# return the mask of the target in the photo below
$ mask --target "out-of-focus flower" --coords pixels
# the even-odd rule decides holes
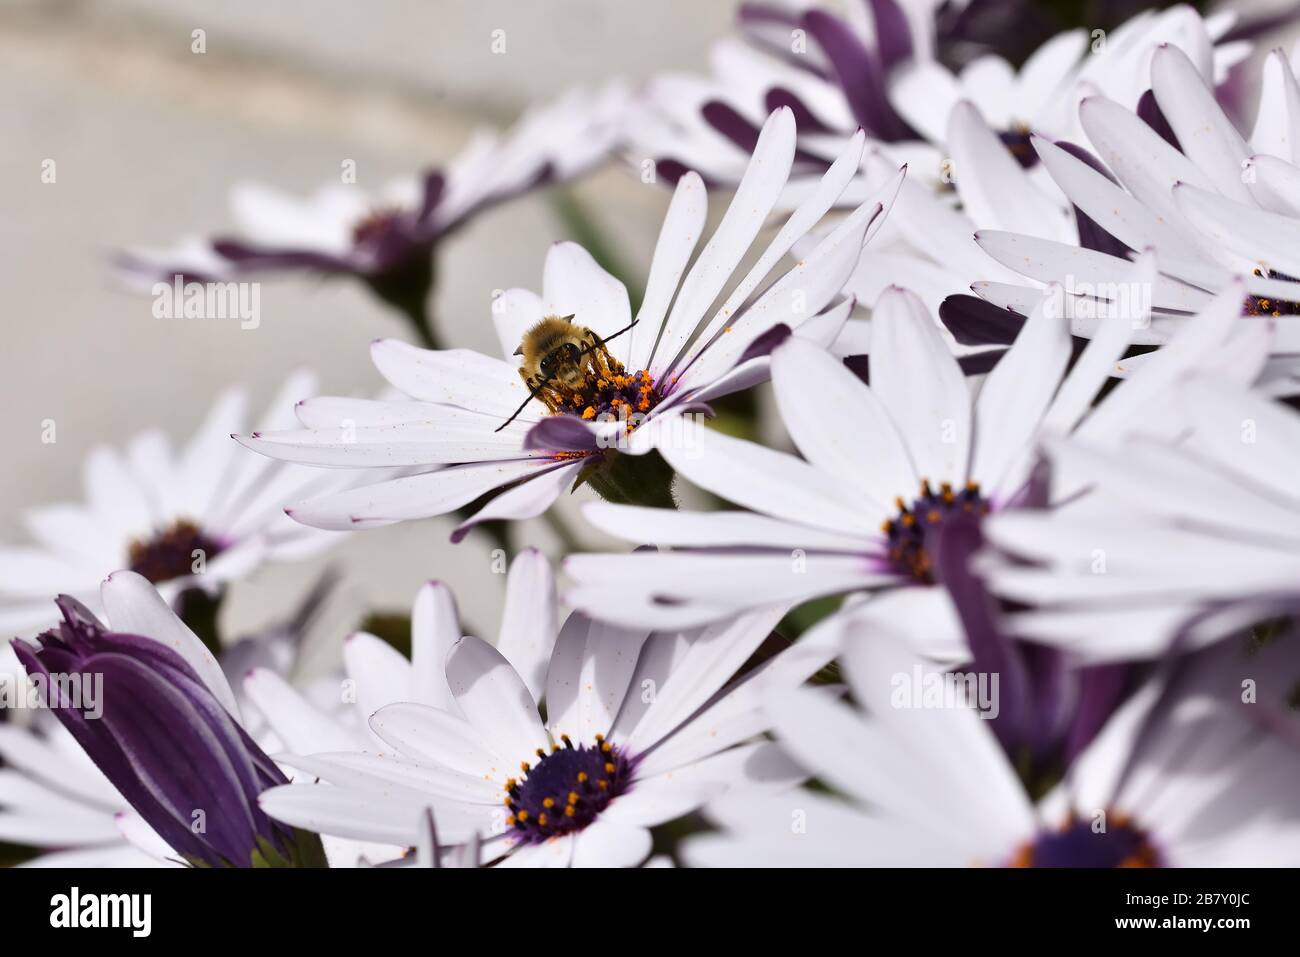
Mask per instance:
[[[799,126],[799,150],[783,204],[794,205],[816,182],[859,127],[876,143],[890,143],[889,163],[908,163],[919,177],[938,177],[941,155],[919,139],[894,112],[887,94],[887,74],[929,44],[930,13],[913,4],[874,0],[852,6],[852,15],[843,18],[820,5],[803,3],[742,3],[738,23],[741,36],[722,39],[712,46],[709,76],[671,72],[654,77],[637,105],[634,122],[628,124],[626,152],[635,163],[653,162],[655,175],[673,183],[688,170],[696,171],[710,183],[734,185],[741,176],[763,120],[776,107],[792,108]],[[868,193],[856,182],[840,200],[840,205],[857,205]]]
[[[1221,379],[1197,378],[1176,391],[1176,404],[1183,412],[1188,433],[1181,443],[1137,433],[1105,448],[1083,440],[1051,442],[1046,448],[1056,483],[1089,492],[1051,512],[1007,514],[987,523],[991,542],[1020,560],[986,563],[991,587],[1004,597],[1036,607],[1013,617],[1015,631],[1095,660],[1155,656],[1175,640],[1195,646],[1234,630],[1293,614],[1300,605],[1300,503],[1294,478],[1300,462],[1300,416],[1285,406]]]
[[[1236,640],[1177,659],[1119,710],[1051,793],[1036,803],[1026,792],[975,701],[963,698],[963,688],[914,656],[906,635],[878,629],[848,639],[842,658],[856,708],[836,702],[814,689],[791,689],[766,700],[778,743],[834,793],[800,790],[723,796],[706,810],[723,832],[691,838],[682,849],[687,862],[699,866],[943,866],[1087,867],[1294,866],[1300,859],[1300,818],[1295,815],[1293,794],[1300,783],[1297,718],[1286,702],[1300,673],[1300,644],[1282,640],[1260,648]],[[928,686],[949,689],[926,699]]]
[[[262,805],[273,817],[330,834],[409,845],[416,841],[427,809],[432,806],[441,838],[454,844],[483,838],[482,856],[506,866],[635,866],[651,849],[650,827],[681,817],[730,788],[746,793],[791,785],[803,776],[768,743],[754,740],[767,726],[756,705],[762,689],[799,684],[833,655],[833,642],[809,637],[739,678],[734,677],[772,631],[783,609],[760,612],[696,631],[657,633],[599,625],[580,615],[570,616],[557,638],[544,685],[545,723],[524,680],[499,652],[477,638],[462,638],[446,657],[445,681],[455,702],[454,711],[414,702],[391,703],[372,716],[369,726],[388,746],[378,753],[337,753],[283,758],[326,783],[288,785],[263,794]]]
[[[782,190],[795,156],[794,114],[785,107],[773,113],[762,131],[746,176],[716,230],[688,271],[687,266],[704,228],[706,195],[698,175],[681,178],[659,237],[642,306],[633,323],[626,288],[574,242],[556,244],[547,256],[542,295],[516,288],[499,296],[493,309],[504,359],[463,350],[425,351],[395,340],[379,340],[371,357],[385,378],[408,397],[398,401],[310,400],[297,407],[302,430],[255,433],[242,442],[272,457],[321,466],[446,467],[292,505],[288,513],[304,524],[336,530],[372,526],[448,513],[498,489],[505,489],[457,528],[455,542],[479,521],[536,517],[580,479],[607,497],[664,503],[669,491],[661,460],[644,454],[671,445],[690,447],[697,413],[708,410],[707,402],[766,379],[772,331],[780,327],[822,343],[834,340],[853,304],[838,293],[896,193],[901,171],[876,199],[863,203],[791,268],[764,286],[782,258],[828,211],[858,168],[863,139],[857,136],[745,273],[738,272]],[[538,329],[559,327],[562,334],[538,345]],[[342,419],[357,423],[349,441],[339,440]],[[716,311],[710,306],[729,289]]]
[[[1070,369],[1071,337],[1059,296],[1043,297],[1006,355],[987,378],[976,398],[918,299],[902,289],[884,294],[876,310],[869,387],[821,349],[792,339],[772,353],[773,385],[781,416],[803,459],[706,429],[697,438],[695,455],[666,449],[668,462],[693,483],[752,511],[674,512],[592,502],[583,511],[595,526],[628,541],[676,546],[672,552],[569,556],[564,567],[577,584],[565,597],[574,607],[610,621],[684,626],[776,602],[795,602],[842,593],[872,593],[851,613],[907,622],[931,653],[961,659],[966,653],[951,599],[934,581],[936,535],[951,516],[981,516],[1044,500],[1031,478],[1040,436],[1066,432],[1112,444],[1134,429],[1172,436],[1181,423],[1166,387],[1180,375],[1210,365],[1247,382],[1262,362],[1260,327],[1242,331],[1233,294],[1222,296],[1185,328],[1175,347],[1145,356],[1145,369],[1118,385],[1095,410],[1091,405],[1119,362],[1142,311],[1109,317]],[[1139,267],[1153,276],[1155,265],[1147,256]]]
[[[628,97],[621,84],[612,84],[596,91],[574,89],[554,102],[530,109],[507,134],[481,129],[463,151],[447,165],[390,183],[371,196],[347,178],[302,199],[259,184],[240,183],[231,190],[232,210],[240,231],[239,236],[186,241],[172,251],[134,250],[119,256],[118,269],[138,283],[171,282],[177,276],[199,283],[273,273],[306,273],[356,276],[366,281],[375,293],[411,317],[419,317],[434,276],[433,252],[438,243],[483,210],[540,186],[579,177],[607,158],[618,139]]]
[[[29,643],[15,639],[14,648],[32,680],[43,680],[45,703],[153,834],[179,858],[195,866],[325,866],[319,838],[272,822],[256,804],[260,792],[288,780],[239,725],[237,702],[215,659],[144,578],[126,571],[109,578],[102,595],[113,626],[105,626],[84,605],[65,595],[57,601],[64,622]]]
[[[0,627],[12,633],[45,626],[56,617],[49,595],[65,593],[93,606],[100,583],[108,573],[124,568],[140,573],[176,604],[191,589],[217,596],[228,583],[247,575],[263,562],[301,558],[332,544],[333,536],[302,527],[283,516],[282,504],[299,496],[344,487],[355,480],[352,472],[297,469],[244,453],[230,436],[247,428],[246,394],[234,388],[220,396],[187,446],[177,454],[161,430],[141,432],[122,453],[103,445],[92,450],[85,462],[85,501],[30,508],[22,516],[35,545],[0,547]],[[300,372],[290,377],[263,419],[263,428],[280,428],[292,421],[292,401],[314,391],[314,377]]]

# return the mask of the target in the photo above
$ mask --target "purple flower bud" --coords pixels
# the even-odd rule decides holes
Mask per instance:
[[[17,639],[12,645],[30,676],[43,676],[47,704],[127,801],[182,858],[196,866],[324,866],[318,838],[273,822],[260,810],[256,798],[265,789],[288,782],[284,775],[252,740],[183,658],[166,645],[145,636],[110,632],[84,605],[66,595],[56,601],[65,621],[36,638],[36,646]]]

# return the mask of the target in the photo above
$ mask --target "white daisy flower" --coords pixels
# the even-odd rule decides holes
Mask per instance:
[[[287,467],[244,453],[230,436],[247,428],[246,394],[238,388],[222,393],[189,443],[177,453],[161,430],[137,434],[123,453],[104,445],[91,450],[85,462],[85,501],[28,508],[21,517],[35,544],[0,547],[0,628],[15,633],[49,625],[58,615],[49,597],[62,592],[95,607],[100,583],[109,572],[128,568],[147,578],[172,602],[191,589],[217,596],[229,582],[245,576],[264,562],[300,558],[326,547],[337,539],[291,522],[281,513],[284,499],[344,487],[354,480],[348,471],[321,472]],[[265,428],[281,428],[291,420],[292,400],[314,391],[314,377],[301,372],[289,377],[263,421]]]
[[[907,637],[878,629],[847,643],[842,659],[856,707],[836,702],[812,689],[792,689],[767,699],[779,745],[835,793],[792,792],[725,795],[705,812],[724,830],[687,840],[682,855],[694,866],[1196,867],[1293,866],[1300,861],[1300,827],[1292,796],[1300,782],[1296,750],[1300,729],[1286,699],[1300,674],[1300,645],[1285,640],[1254,650],[1233,641],[1177,660],[1120,709],[1052,792],[1035,804],[979,712],[962,704],[926,708],[907,690],[919,675],[937,678],[911,651]],[[1248,702],[1243,682],[1258,693]]]
[[[1082,100],[1079,119],[1100,161],[1039,138],[1033,143],[1048,172],[1078,210],[1100,229],[1100,242],[1077,244],[1013,229],[980,230],[976,241],[993,259],[1035,281],[1059,281],[1077,301],[1107,299],[1110,290],[1132,282],[1131,250],[1156,249],[1162,272],[1151,292],[1154,312],[1151,327],[1134,336],[1136,345],[1163,345],[1184,320],[1239,277],[1244,277],[1243,313],[1276,318],[1277,331],[1263,385],[1275,392],[1294,391],[1300,339],[1300,283],[1294,278],[1300,271],[1292,238],[1300,237],[1299,210],[1290,198],[1300,177],[1291,144],[1300,138],[1300,127],[1287,104],[1300,95],[1291,65],[1281,52],[1271,54],[1264,71],[1264,93],[1250,143],[1242,137],[1219,106],[1198,65],[1185,50],[1171,45],[1157,48],[1150,62],[1153,112],[1141,115],[1102,95]],[[976,283],[976,291],[991,303],[1022,314],[1038,295],[1022,284]]]
[[[392,704],[410,703],[458,711],[442,667],[448,653],[464,633],[460,625],[455,598],[447,584],[433,580],[420,588],[411,610],[411,655],[409,659],[381,638],[363,631],[350,634],[343,647],[344,676],[336,695],[346,706],[343,714],[291,684],[272,669],[257,667],[243,676],[242,689],[274,733],[277,749],[298,754],[377,752],[388,747],[367,723],[373,714]],[[554,577],[549,563],[538,550],[522,549],[509,568],[497,650],[523,678],[531,695],[540,696],[556,635],[558,607]],[[353,859],[375,864],[400,860],[406,848],[389,839],[355,841],[328,834],[321,837],[331,861],[350,853]]]
[[[239,183],[231,191],[231,207],[240,235],[208,240],[205,248],[189,239],[173,252],[138,250],[124,254],[118,266],[137,279],[148,277],[169,281],[178,273],[198,281],[273,271],[301,271],[329,274],[353,274],[379,282],[429,267],[430,252],[439,240],[488,207],[542,185],[577,178],[605,159],[616,144],[628,97],[619,83],[595,91],[573,89],[554,102],[532,108],[504,135],[489,129],[478,130],[463,151],[444,167],[390,182],[373,194],[347,182],[324,186],[305,200],[259,184]]]
[[[772,353],[773,386],[781,416],[803,458],[703,429],[691,454],[666,448],[666,459],[689,481],[749,511],[679,512],[592,502],[583,511],[595,526],[624,540],[675,546],[675,551],[570,556],[564,567],[576,584],[565,600],[594,616],[623,623],[686,626],[775,602],[797,602],[840,593],[873,593],[853,613],[908,620],[932,653],[961,656],[965,649],[950,598],[935,582],[935,543],[947,517],[958,514],[982,515],[1041,501],[1041,488],[1030,480],[1039,436],[1070,432],[1112,444],[1134,428],[1169,434],[1182,423],[1171,408],[1165,386],[1190,369],[1218,364],[1247,382],[1262,362],[1261,326],[1239,335],[1235,294],[1227,293],[1186,327],[1177,346],[1147,356],[1143,372],[1122,383],[1094,410],[1091,403],[1117,367],[1133,329],[1129,317],[1106,321],[1070,369],[1071,339],[1058,296],[1045,297],[974,399],[955,358],[947,351],[918,297],[897,288],[882,296],[873,320],[876,341],[868,386],[823,350],[792,338]],[[1155,266],[1148,256],[1139,267],[1152,276]]]
[[[784,611],[777,608],[692,631],[655,633],[600,625],[574,614],[560,630],[545,678],[545,721],[526,682],[499,651],[477,638],[462,638],[446,657],[445,677],[429,678],[432,685],[449,687],[454,711],[411,700],[387,705],[370,717],[370,729],[385,742],[385,750],[282,757],[284,761],[326,783],[292,784],[263,794],[262,806],[273,817],[330,834],[408,845],[416,842],[426,810],[432,806],[441,840],[458,844],[483,834],[483,858],[509,866],[633,866],[645,860],[651,848],[650,828],[686,814],[730,788],[747,791],[789,786],[803,776],[769,743],[752,740],[766,728],[756,706],[761,689],[800,683],[833,656],[833,641],[812,635],[736,680],[735,676],[769,635]]]
[[[651,467],[641,455],[666,444],[688,444],[695,430],[683,415],[707,410],[707,402],[765,379],[772,331],[780,325],[821,342],[833,340],[853,305],[838,293],[897,190],[901,171],[876,200],[865,202],[791,268],[768,281],[777,264],[835,203],[858,167],[864,139],[856,135],[813,193],[796,209],[746,273],[736,274],[782,191],[795,156],[795,126],[791,110],[780,109],[765,124],[746,175],[712,237],[688,270],[687,266],[703,231],[707,199],[702,181],[691,173],[680,180],[661,231],[641,309],[633,321],[625,288],[576,243],[558,243],[547,255],[542,295],[516,288],[498,296],[493,310],[504,358],[464,350],[428,351],[389,339],[372,346],[372,358],[382,375],[407,397],[397,401],[311,400],[297,408],[303,429],[255,434],[243,441],[251,448],[277,458],[323,466],[440,468],[291,506],[294,519],[320,528],[359,528],[443,514],[505,488],[455,530],[456,542],[478,521],[536,517],[581,477],[608,495],[627,494],[627,481],[640,481]],[[346,437],[339,432],[342,421],[356,425]]]
[[[1231,383],[1199,377],[1178,389],[1176,402],[1190,431],[1181,442],[1138,434],[1104,448],[1085,441],[1055,441],[1046,446],[1055,481],[1090,490],[1089,494],[1051,512],[1005,514],[988,521],[985,532],[994,545],[1033,564],[985,562],[990,588],[1006,597],[1035,607],[1012,618],[1017,632],[1094,659],[1154,657],[1176,640],[1194,646],[1240,628],[1292,613],[1297,606],[1300,538],[1300,500],[1295,487],[1296,466],[1300,463],[1300,416],[1286,406]]]
[[[943,181],[952,185],[958,203],[926,186],[924,176],[908,176],[881,237],[864,255],[846,287],[863,305],[873,305],[885,287],[897,283],[915,291],[942,321],[947,338],[969,372],[986,371],[1011,341],[1038,294],[1024,288],[1023,262],[990,246],[988,237],[1012,232],[1036,248],[1113,248],[1116,242],[1082,211],[1072,208],[1038,159],[1032,140],[1057,141],[1056,150],[1068,157],[1075,148],[1070,141],[1082,140],[1077,105],[1083,97],[1107,95],[1135,107],[1148,86],[1149,62],[1162,42],[1188,49],[1209,80],[1239,58],[1241,43],[1213,49],[1208,31],[1219,37],[1232,18],[1217,18],[1207,26],[1191,8],[1179,7],[1164,12],[1142,14],[1106,37],[1086,59],[1079,59],[1087,38],[1080,32],[1065,34],[1043,47],[1026,65],[1019,78],[995,55],[974,61],[959,79],[941,80],[947,69],[934,61],[918,61],[898,69],[899,106],[907,105],[932,141],[944,148]],[[835,346],[838,354],[864,354],[870,352],[870,324],[851,321]],[[862,176],[866,187],[878,182],[888,166],[869,154]],[[1054,120],[1041,117],[1031,123],[1008,111],[1045,111],[1050,108]],[[1131,263],[1120,262],[1112,282],[1130,279]],[[1034,278],[1054,279],[1073,291],[1077,285],[1066,273]],[[1023,96],[1020,86],[1032,87],[1034,96]],[[973,289],[989,301],[966,294]],[[1137,342],[1149,341],[1149,330]]]

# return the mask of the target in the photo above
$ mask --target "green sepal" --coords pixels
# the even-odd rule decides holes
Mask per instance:
[[[607,502],[671,509],[677,509],[673,488],[676,473],[656,449],[641,456],[610,450],[605,452],[582,472],[574,488],[585,482]]]

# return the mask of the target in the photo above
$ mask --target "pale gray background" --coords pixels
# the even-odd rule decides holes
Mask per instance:
[[[728,30],[735,4],[721,0],[527,0],[40,0],[1,0],[0,5],[0,287],[3,291],[0,539],[21,540],[18,515],[23,506],[79,496],[83,455],[97,441],[123,442],[137,430],[157,424],[183,440],[221,387],[239,380],[263,403],[289,369],[302,364],[318,369],[327,392],[364,393],[379,385],[365,347],[374,336],[405,334],[398,322],[354,284],[300,280],[262,284],[262,327],[241,332],[235,323],[165,323],[151,317],[149,296],[125,292],[107,273],[106,253],[125,244],[165,244],[180,235],[228,228],[227,187],[240,178],[257,178],[303,193],[338,175],[341,159],[354,158],[365,186],[454,154],[476,122],[505,123],[532,98],[618,75],[634,83],[664,68],[704,69],[708,43]],[[455,549],[447,543],[450,520],[435,520],[353,535],[331,555],[349,568],[351,604],[405,610],[420,581],[437,576],[455,586],[467,618],[494,632],[503,581],[491,575],[487,550],[477,535]],[[447,341],[495,350],[489,319],[491,290],[517,285],[537,288],[547,245],[565,235],[543,201],[533,197],[484,215],[444,250],[437,306]],[[623,245],[624,259],[645,268],[667,194],[615,166],[579,187],[581,197]],[[235,590],[226,612],[231,629],[247,627],[290,605],[321,564],[265,569]],[[506,30],[507,54],[493,55],[488,45],[494,29]],[[58,162],[57,185],[40,183],[43,159]],[[40,443],[41,421],[57,420],[57,444]],[[191,30],[206,29],[207,53],[191,54]],[[545,530],[533,523],[518,539],[549,545]]]

